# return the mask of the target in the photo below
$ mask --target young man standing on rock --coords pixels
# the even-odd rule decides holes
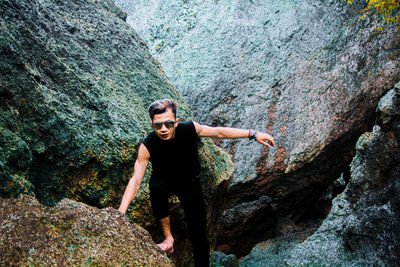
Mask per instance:
[[[200,166],[197,153],[200,137],[231,138],[250,138],[266,146],[274,146],[274,140],[268,133],[259,133],[252,130],[248,130],[224,127],[209,127],[192,121],[180,122],[176,117],[177,105],[175,101],[167,99],[154,102],[150,105],[149,110],[153,131],[145,138],[138,150],[138,157],[135,163],[133,175],[127,186],[118,211],[124,214],[140,188],[148,162],[152,162],[153,169],[149,184],[151,205],[155,218],[159,220],[165,238],[163,242],[157,245],[163,250],[169,253],[173,253],[174,238],[171,233],[168,203],[168,196],[177,195],[184,211],[190,237],[192,242],[195,261],[195,266],[209,266],[209,251],[210,247],[206,227],[206,209],[200,182],[197,176],[200,170]]]

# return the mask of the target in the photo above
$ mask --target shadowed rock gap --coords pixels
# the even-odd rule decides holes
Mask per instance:
[[[364,132],[371,129],[376,120],[375,107],[366,112],[365,120],[358,121],[354,127],[348,127],[353,130],[342,135],[337,140],[330,142],[312,162],[287,175],[280,172],[279,161],[276,168],[266,169],[259,168],[258,176],[253,183],[238,184],[231,187],[228,193],[223,220],[223,226],[220,231],[216,249],[228,254],[234,254],[240,257],[248,254],[254,245],[262,241],[286,234],[277,230],[279,218],[286,218],[296,225],[300,225],[294,231],[303,231],[308,228],[316,229],[329,212],[331,204],[331,199],[321,204],[321,196],[332,182],[339,178],[341,174],[348,180],[350,163],[355,154],[355,145],[360,135]],[[244,203],[254,203],[251,208],[254,212],[242,210],[248,208]],[[263,196],[267,197],[269,201],[260,201]],[[260,157],[260,162],[265,162],[263,157]],[[280,191],[289,189],[284,194]],[[334,193],[337,195],[340,191]]]
[[[343,174],[343,180],[349,178],[345,190],[334,198],[332,202],[332,207],[328,215],[317,231],[305,240],[300,236],[292,236],[280,237],[258,244],[249,255],[238,266],[251,266],[255,263],[265,266],[308,265],[336,266],[345,263],[349,266],[379,265],[398,266],[400,241],[399,236],[399,226],[400,218],[398,213],[399,205],[399,179],[400,145],[399,141],[400,105],[400,84],[396,84],[395,88],[387,93],[378,103],[376,125],[361,135],[356,144],[356,153],[349,166],[350,170],[348,174]]]

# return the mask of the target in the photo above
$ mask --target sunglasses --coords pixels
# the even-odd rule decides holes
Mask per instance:
[[[156,130],[160,130],[164,124],[167,127],[165,128],[172,129],[174,126],[176,121],[168,120],[164,122],[158,122],[152,123],[152,128]]]

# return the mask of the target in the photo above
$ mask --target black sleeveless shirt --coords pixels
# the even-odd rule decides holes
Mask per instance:
[[[175,135],[173,139],[165,141],[160,139],[152,130],[142,142],[146,147],[150,154],[150,160],[153,169],[152,173],[152,177],[160,177],[176,181],[189,176],[190,177],[196,176],[200,170],[200,165],[198,157],[198,147],[200,143],[200,139],[197,134],[195,127],[192,121],[188,121],[184,122],[179,122],[179,123],[175,130]]]

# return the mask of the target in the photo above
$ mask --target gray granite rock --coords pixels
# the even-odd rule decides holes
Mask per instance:
[[[190,108],[194,111],[195,119],[204,124],[229,126],[267,131],[274,136],[277,144],[276,148],[268,149],[247,140],[225,141],[221,146],[232,154],[235,163],[234,184],[230,190],[225,214],[243,214],[232,221],[228,215],[221,230],[219,248],[227,253],[247,254],[255,243],[274,236],[275,221],[280,217],[287,217],[297,223],[307,219],[328,185],[345,172],[354,154],[355,143],[360,135],[372,127],[375,109],[379,99],[400,80],[399,53],[399,37],[388,29],[384,34],[376,30],[377,24],[372,20],[358,21],[356,11],[362,8],[363,2],[352,6],[337,0],[321,1],[265,1],[259,0],[207,1],[137,1],[115,0],[128,14],[127,20],[146,41],[153,54],[162,64],[168,76],[182,93]],[[260,201],[263,196],[270,198],[271,202]],[[242,207],[251,207],[252,211],[241,211]],[[257,208],[250,203],[260,203]]]
[[[237,266],[236,260],[237,262],[236,256],[232,254],[228,255],[224,255],[226,254],[217,251],[212,253],[212,257],[211,264],[212,267],[233,267]]]
[[[312,229],[306,231],[290,234],[272,239],[258,244],[252,249],[251,253],[242,259],[238,265],[242,267],[261,267],[268,266],[281,267],[288,266],[285,260],[290,254],[292,250],[297,245],[304,241],[309,235],[313,233],[316,229]]]
[[[383,124],[375,125],[372,132],[366,132],[357,140],[356,153],[351,164],[351,178],[344,192],[336,197],[333,202],[331,211],[317,231],[310,236],[303,242],[296,240],[286,243],[281,240],[273,240],[257,245],[249,255],[241,262],[239,266],[266,266],[274,260],[279,259],[274,266],[301,266],[306,265],[329,266],[399,266],[400,257],[400,136],[398,131],[400,115],[400,90],[398,86],[389,92],[380,100],[378,107],[378,117],[382,119]],[[279,249],[271,248],[270,242],[276,244]]]

